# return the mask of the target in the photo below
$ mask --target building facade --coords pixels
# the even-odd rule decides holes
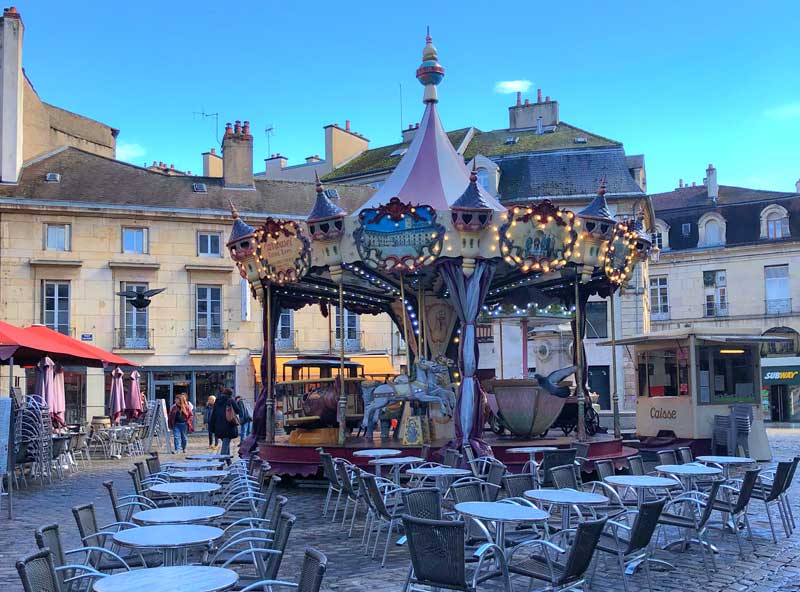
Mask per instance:
[[[681,184],[674,191],[651,195],[657,219],[652,241],[661,249],[659,261],[651,265],[649,281],[651,325],[654,331],[692,327],[713,328],[733,332],[742,329],[757,329],[763,334],[773,334],[786,337],[786,343],[762,346],[762,400],[766,418],[775,421],[800,421],[800,388],[796,379],[800,367],[798,351],[800,321],[800,181],[795,192],[778,192],[720,185],[716,168],[709,164],[702,184]]]

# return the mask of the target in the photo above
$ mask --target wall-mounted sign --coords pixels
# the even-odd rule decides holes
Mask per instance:
[[[398,197],[393,197],[387,204],[361,211],[359,215],[359,225],[353,233],[353,237],[362,260],[371,267],[384,270],[411,271],[433,263],[440,254],[443,246],[445,230],[443,226],[437,222],[437,212],[428,205],[413,205],[401,202]]]
[[[530,206],[513,208],[507,221],[499,230],[501,253],[506,263],[517,267],[524,272],[548,272],[564,266],[571,257],[578,236],[574,228],[574,213],[560,209],[548,201],[544,200]]]
[[[636,239],[638,236],[632,229],[628,222],[619,222],[616,226],[610,243],[603,260],[603,267],[607,277],[613,284],[624,284],[626,281],[634,266],[634,258],[636,254]]]
[[[89,333],[82,333],[81,336],[81,341],[87,342],[92,341],[93,341],[93,334]]]
[[[310,241],[303,233],[299,224],[293,220],[284,220],[268,218],[262,227],[257,230],[256,235],[257,241],[256,254],[259,266],[258,272],[260,277],[266,281],[280,284],[293,283],[298,281],[309,271],[311,259]]]
[[[779,384],[794,385],[800,384],[800,367],[794,366],[789,366],[785,367],[768,367],[762,368],[762,384],[765,385]]]

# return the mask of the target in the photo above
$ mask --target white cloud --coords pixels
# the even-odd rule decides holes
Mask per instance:
[[[771,119],[781,120],[800,119],[800,102],[793,102],[778,106],[766,109],[763,112],[765,116]]]
[[[527,92],[531,87],[533,83],[529,80],[508,80],[506,81],[498,81],[494,87],[494,92],[502,94],[511,94],[517,92]]]
[[[136,143],[118,143],[116,149],[116,153],[117,159],[124,161],[130,161],[139,159],[143,157],[147,154],[146,148]]]

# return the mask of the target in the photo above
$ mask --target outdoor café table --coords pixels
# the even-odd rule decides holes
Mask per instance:
[[[220,538],[223,534],[223,530],[214,526],[189,524],[169,524],[167,525],[155,525],[130,528],[116,532],[113,536],[113,541],[120,546],[142,550],[161,549],[164,559],[164,566],[174,566],[186,562],[186,552],[189,548],[206,545]]]
[[[440,467],[432,467],[412,468],[406,471],[408,475],[425,478],[434,477],[436,485],[440,490],[443,495],[447,486],[446,481],[448,477],[462,477],[472,475],[472,470],[442,466]]]
[[[723,469],[723,475],[727,480],[729,477],[730,467],[740,465],[749,465],[757,462],[753,459],[748,457],[724,456],[700,456],[696,458],[696,461],[721,465]]]
[[[185,456],[186,459],[190,461],[194,460],[197,461],[223,461],[232,459],[232,455],[226,454],[190,454]]]
[[[549,519],[549,513],[537,508],[509,503],[495,502],[463,502],[455,505],[454,510],[463,516],[483,521],[490,521],[496,524],[495,537],[495,542],[501,549],[505,550],[505,523],[536,522],[541,522]]]
[[[92,587],[93,592],[138,592],[142,591],[151,592],[218,592],[229,590],[238,582],[239,576],[235,571],[225,568],[194,565],[190,566],[179,566],[148,568],[119,573],[95,580]]]
[[[399,485],[400,467],[404,465],[411,465],[424,462],[424,459],[414,456],[402,456],[400,457],[391,457],[377,458],[369,461],[369,464],[376,466],[376,474],[379,474],[380,468],[384,466],[391,467],[394,473],[394,481]]]
[[[177,471],[170,474],[170,479],[191,480],[196,480],[200,481],[207,480],[213,480],[222,479],[229,475],[229,472],[224,470],[216,470],[202,469],[200,470],[195,470]]]
[[[374,459],[392,457],[402,454],[402,450],[392,449],[368,449],[364,450],[360,450],[353,453],[353,457],[364,457]],[[376,476],[380,476],[380,465],[375,465],[375,472]]]
[[[570,507],[575,506],[588,506],[605,505],[609,503],[609,499],[605,496],[600,494],[580,491],[568,488],[561,489],[538,489],[528,490],[524,492],[523,496],[527,499],[538,502],[543,502],[553,505],[559,506],[562,520],[562,529],[565,530],[569,528]]]
[[[181,499],[181,505],[203,505],[199,503],[194,504],[191,502],[199,502],[209,494],[219,491],[221,488],[220,484],[191,481],[186,482],[181,482],[159,483],[150,487],[149,490],[157,493],[166,494],[172,497]]]
[[[709,477],[719,475],[723,472],[720,468],[711,467],[697,463],[687,463],[680,465],[659,465],[655,467],[656,471],[674,476],[682,481],[686,490],[692,490],[696,489],[696,485],[695,481],[697,477]]]
[[[617,487],[634,489],[637,493],[637,505],[644,503],[646,490],[651,489],[662,489],[666,490],[678,486],[679,482],[671,478],[643,475],[615,475],[604,478],[604,481],[610,485]]]
[[[132,515],[131,520],[138,525],[183,524],[200,523],[208,521],[221,516],[226,512],[223,508],[215,506],[177,506],[175,507],[168,507],[138,511]]]
[[[162,463],[163,467],[169,470],[192,470],[213,469],[217,469],[225,462],[221,460],[216,461],[197,461],[175,462],[166,462]]]
[[[534,478],[534,483],[538,485],[538,471],[539,465],[535,458],[536,454],[551,451],[557,450],[557,447],[549,446],[529,446],[527,447],[521,447],[509,448],[506,452],[510,453],[529,454],[532,469],[532,473]]]

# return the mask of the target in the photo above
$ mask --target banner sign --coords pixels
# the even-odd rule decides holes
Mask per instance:
[[[435,359],[439,356],[444,355],[446,351],[457,320],[457,316],[455,310],[451,304],[444,300],[436,299],[431,296],[426,296],[425,301],[424,320],[424,324],[428,347],[431,353],[431,359]]]
[[[563,267],[571,257],[573,249],[576,245],[577,235],[573,225],[574,213],[560,209],[547,200],[525,207],[514,207],[509,216],[508,221],[499,229],[501,253],[506,263],[519,268],[523,273],[534,272],[547,272]]]
[[[266,281],[281,284],[298,282],[308,272],[311,262],[311,248],[309,239],[304,235],[299,224],[292,220],[283,220],[268,218],[264,224],[257,232],[257,240],[256,255],[259,266],[259,276]]]
[[[434,262],[441,252],[445,230],[443,226],[437,222],[437,212],[429,205],[418,205],[404,204],[395,196],[388,204],[363,210],[359,215],[359,226],[354,232],[353,236],[361,259],[370,267],[383,270],[396,270],[413,271]]]

